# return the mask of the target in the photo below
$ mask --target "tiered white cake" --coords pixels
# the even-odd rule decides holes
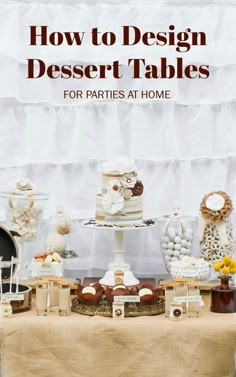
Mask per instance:
[[[142,222],[143,218],[142,200],[143,186],[142,182],[138,178],[136,170],[135,161],[124,157],[120,157],[104,163],[102,166],[102,193],[97,195],[96,204],[96,221],[108,225],[131,226]]]

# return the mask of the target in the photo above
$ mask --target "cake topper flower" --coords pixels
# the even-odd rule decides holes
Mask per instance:
[[[102,201],[102,205],[104,210],[111,214],[115,214],[121,210],[124,206],[124,199],[120,194],[118,191],[112,190],[110,190],[103,196]]]
[[[135,175],[133,174],[124,174],[120,181],[121,181],[121,185],[125,188],[133,188],[135,185],[137,181],[137,179]]]
[[[228,255],[224,257],[222,261],[217,261],[219,262],[214,263],[214,269],[215,271],[219,271],[221,277],[227,277],[231,274],[235,274],[236,272],[236,260],[234,260],[229,256]]]
[[[108,181],[107,192],[112,191],[114,191],[119,192],[119,193],[123,198],[127,200],[128,199],[132,196],[132,191],[129,189],[124,188],[121,184],[121,181],[119,180],[110,180],[112,181]]]
[[[134,187],[132,188],[132,192],[133,196],[138,196],[142,195],[144,188],[142,182],[139,180],[137,180]]]
[[[121,187],[119,191],[122,197],[127,200],[130,199],[131,195],[132,197],[132,193],[131,189],[126,188],[122,187]]]

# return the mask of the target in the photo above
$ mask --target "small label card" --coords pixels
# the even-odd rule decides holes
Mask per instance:
[[[53,276],[54,274],[54,272],[52,268],[50,263],[42,263],[41,271],[41,275],[44,276]]]
[[[11,267],[11,261],[1,261],[1,268],[7,268]]]
[[[201,295],[197,295],[195,296],[184,296],[174,297],[173,301],[177,303],[190,302],[201,302],[202,298]]]
[[[19,262],[19,258],[13,258],[13,256],[11,261],[1,261],[0,264],[1,268],[8,268],[12,266],[10,265],[17,264]]]
[[[124,319],[124,302],[113,302],[112,307],[112,314],[113,318]]]
[[[24,301],[24,294],[10,293],[5,293],[7,294],[2,294],[1,298],[3,302],[4,301]]]
[[[129,295],[125,296],[125,295],[123,296],[114,296],[114,302],[140,302],[140,297],[138,296],[133,296]]]

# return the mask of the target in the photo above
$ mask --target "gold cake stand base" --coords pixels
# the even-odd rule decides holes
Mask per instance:
[[[72,298],[72,304],[71,311],[80,314],[91,316],[100,315],[98,316],[112,317],[112,305],[105,299],[100,300],[97,305],[88,305],[80,303],[79,298]],[[129,317],[146,316],[163,314],[165,311],[165,303],[162,297],[158,302],[152,305],[139,305],[135,303],[125,303],[125,311],[124,313],[125,317]]]

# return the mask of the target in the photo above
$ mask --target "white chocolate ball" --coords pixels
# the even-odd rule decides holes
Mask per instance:
[[[173,254],[173,250],[169,249],[167,249],[166,252],[167,255],[171,256]]]
[[[186,254],[186,250],[188,250],[184,247],[182,247],[180,251],[182,255],[183,254]]]
[[[164,237],[164,242],[167,243],[171,242],[170,241],[170,238],[167,236]]]
[[[162,246],[163,251],[164,250],[168,248],[166,243],[162,243],[161,248]]]
[[[181,242],[181,246],[186,247],[187,246],[187,242],[184,238]]]
[[[168,249],[173,249],[174,247],[174,243],[173,242],[169,242],[168,245]]]
[[[175,250],[180,250],[181,249],[181,245],[179,244],[175,244],[175,247],[174,245]]]
[[[181,238],[178,236],[176,236],[174,240],[174,241],[176,244],[180,244],[181,242]]]
[[[180,251],[176,250],[175,250],[173,254],[174,254],[174,257],[179,257],[180,255]]]

